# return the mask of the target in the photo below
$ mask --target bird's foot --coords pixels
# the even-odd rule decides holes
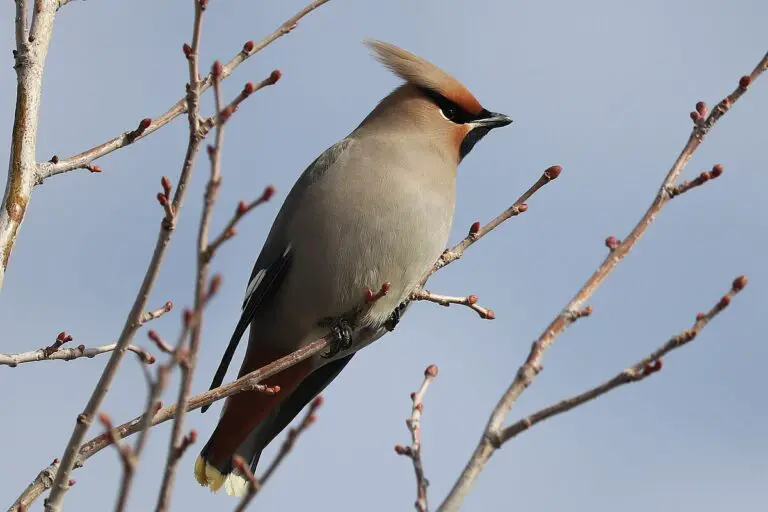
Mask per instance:
[[[394,330],[399,323],[401,319],[405,309],[410,301],[406,300],[397,306],[388,319],[384,324],[384,327],[390,332]]]
[[[353,328],[349,319],[344,317],[328,317],[321,320],[319,325],[330,329],[333,338],[328,352],[321,357],[326,358],[330,358],[352,347],[352,338]]]

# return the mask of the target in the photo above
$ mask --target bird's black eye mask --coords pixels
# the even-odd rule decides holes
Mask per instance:
[[[419,87],[420,91],[436,105],[447,119],[457,124],[464,124],[490,117],[491,113],[484,108],[480,113],[476,114],[470,113],[454,102],[446,98],[439,93],[431,89]]]
[[[459,105],[433,90],[425,88],[420,88],[421,92],[435,104],[441,111],[446,118],[456,124],[465,124],[490,118],[494,114],[485,109],[477,114],[471,113],[460,107]],[[492,128],[488,126],[477,126],[470,130],[466,135],[462,141],[459,150],[459,160],[462,160],[473,148]]]

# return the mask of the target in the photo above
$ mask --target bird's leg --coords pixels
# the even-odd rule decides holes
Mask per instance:
[[[400,321],[403,313],[409,302],[409,300],[405,300],[397,306],[388,319],[384,324],[384,326],[389,332],[393,331]]]
[[[352,341],[353,327],[350,319],[345,317],[325,317],[319,323],[320,327],[329,328],[333,337],[328,353],[321,356],[324,358],[330,358],[352,347]]]

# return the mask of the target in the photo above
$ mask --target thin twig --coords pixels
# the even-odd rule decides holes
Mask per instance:
[[[428,508],[427,494],[427,490],[429,483],[425,475],[421,455],[421,415],[423,411],[423,399],[429,386],[438,374],[438,367],[433,364],[426,368],[424,372],[424,379],[418,391],[411,394],[412,404],[412,411],[410,417],[406,420],[406,424],[411,434],[411,442],[410,446],[395,445],[396,454],[408,456],[412,461],[416,478],[417,488],[417,499],[415,503],[415,508],[420,512],[427,512]]]
[[[137,136],[131,137],[131,132],[126,132],[114,138],[71,157],[39,164],[39,174],[43,179],[56,175],[84,168],[95,160],[145,137],[166,125],[177,117],[187,112],[187,102],[186,97],[180,99],[169,109],[157,118],[151,119],[151,123]],[[221,80],[227,79],[235,69],[246,60],[262,50],[279,38],[291,32],[302,18],[330,0],[315,0],[286,21],[268,36],[259,42],[247,41],[242,48],[227,64],[223,66]],[[213,82],[211,73],[200,82],[200,90],[201,94],[211,87]]]
[[[165,468],[156,506],[156,512],[166,512],[169,508],[178,462],[185,450],[183,434],[183,412],[191,383],[192,369],[195,363],[197,345],[194,341],[199,340],[200,325],[202,320],[203,288],[207,281],[207,271],[201,271],[198,264],[195,300],[195,323],[191,326],[192,321],[186,321],[185,326],[190,326],[193,338],[190,349],[185,352],[183,361],[180,366],[182,375],[178,401],[178,408],[182,413],[176,416],[173,422]],[[194,146],[196,152],[202,139],[200,132],[200,96],[201,92],[198,65],[203,14],[207,6],[208,0],[194,0],[194,16],[192,41],[190,47],[185,46],[185,53],[188,61],[189,81],[187,88],[187,110],[188,114],[190,146]],[[219,184],[209,182],[201,225],[201,233],[204,233],[206,219],[210,214],[208,197],[214,192]],[[177,356],[184,348],[184,339],[182,336],[176,348]],[[218,95],[218,79],[217,81],[217,97]]]
[[[200,130],[203,137],[220,122],[226,122],[231,115],[238,110],[239,106],[243,102],[252,94],[268,86],[272,86],[278,82],[282,75],[280,71],[276,69],[271,72],[269,76],[256,84],[250,82],[246,83],[242,90],[230,103],[223,107],[218,103],[216,113],[201,122]],[[217,81],[221,82],[221,73]],[[223,72],[223,65],[218,71]],[[215,84],[216,80],[214,80],[214,88]]]
[[[28,19],[27,21],[28,6],[26,0],[15,0],[16,9],[15,22],[16,50],[15,56],[17,57],[21,56],[24,50],[24,46],[28,41]]]
[[[283,443],[278,453],[267,468],[259,480],[262,486],[268,481],[282,462],[292,449],[300,435],[304,433],[316,420],[316,415],[317,411],[322,405],[324,401],[323,396],[317,396],[311,403],[304,416],[297,426],[289,430]]]
[[[29,362],[58,360],[69,361],[80,358],[92,358],[96,356],[114,351],[118,345],[115,343],[93,348],[87,348],[83,345],[71,348],[64,348],[58,349],[52,352],[47,352],[47,348],[19,354],[0,354],[0,366],[5,365],[12,367]],[[155,358],[152,354],[141,348],[133,345],[127,345],[126,350],[135,353],[143,363],[152,364],[155,362]]]
[[[233,455],[233,466],[237,472],[247,479],[249,486],[247,493],[242,498],[234,510],[234,512],[244,512],[254,497],[261,489],[261,482],[255,477],[250,469],[249,464],[240,455]]]
[[[196,63],[196,59],[190,59],[190,84],[187,95],[190,131],[190,136],[179,179],[172,201],[168,201],[170,188],[167,178],[163,178],[162,183],[166,200],[166,214],[161,226],[154,252],[138,295],[129,314],[117,345],[83,413],[78,416],[77,424],[64,453],[50,496],[46,501],[46,512],[58,512],[66,489],[64,483],[74,466],[78,450],[118,368],[124,349],[130,342],[141,324],[149,294],[157,276],[167,247],[176,224],[201,140],[198,135],[199,125],[198,104],[199,92]],[[145,132],[151,123],[144,119],[139,125],[138,130]],[[195,37],[199,38],[199,22],[196,14]],[[195,0],[196,12],[200,10],[200,3],[206,0]],[[170,490],[161,492],[161,496]]]
[[[708,323],[728,306],[732,298],[746,286],[747,280],[743,275],[734,280],[731,288],[712,309],[705,313],[698,314],[692,327],[683,331],[672,337],[663,345],[641,360],[621,372],[611,379],[596,387],[540,410],[503,429],[495,442],[501,445],[540,422],[568,411],[587,402],[599,397],[625,384],[640,381],[662,369],[662,357],[672,351],[685,345],[695,339]]]
[[[585,303],[636,244],[671,197],[670,191],[693,154],[711,128],[768,66],[768,52],[749,75],[741,79],[737,88],[713,110],[704,122],[695,124],[686,144],[665,177],[653,202],[627,237],[615,245],[604,261],[534,343],[525,362],[519,368],[515,378],[494,409],[479,443],[460,476],[438,510],[442,512],[450,512],[458,510],[474,482],[498,446],[493,440],[498,438],[507,415],[523,391],[529,386],[541,369],[541,363],[545,352],[562,332],[577,318]]]
[[[464,254],[465,250],[510,218],[527,211],[527,206],[526,201],[547,184],[556,179],[560,174],[562,170],[561,166],[555,165],[546,169],[534,185],[532,186],[523,194],[508,208],[487,224],[481,227],[479,222],[473,223],[466,237],[451,249],[447,249],[422,280],[422,285],[426,282],[429,277],[443,267],[461,258]]]
[[[238,456],[239,460],[235,461],[235,466],[239,473],[245,477],[249,482],[249,488],[247,494],[243,496],[240,502],[236,508],[235,512],[245,511],[248,506],[253,499],[263,487],[290,452],[298,439],[316,420],[316,412],[323,403],[323,396],[317,396],[311,403],[303,418],[296,427],[290,429],[278,453],[267,468],[261,477],[258,478],[253,475],[244,459]]]
[[[466,306],[477,313],[482,318],[491,320],[496,318],[493,310],[484,307],[477,304],[478,298],[475,294],[463,297],[439,295],[424,289],[419,289],[411,294],[409,300],[419,300],[431,302],[447,307],[453,304]]]
[[[242,201],[238,204],[234,214],[222,231],[208,246],[203,253],[203,259],[209,261],[212,259],[216,251],[222,244],[236,235],[235,227],[240,221],[244,217],[256,207],[268,201],[273,195],[275,191],[274,187],[270,185],[266,187],[261,196],[255,200],[249,203]]]
[[[167,301],[162,307],[157,309],[153,311],[149,311],[144,314],[141,319],[141,323],[144,324],[150,321],[158,318],[166,313],[170,312],[173,308],[173,304],[171,301]]]
[[[28,510],[32,503],[48,489],[53,485],[54,478],[59,466],[59,459],[54,459],[52,463],[41,471],[37,476],[22,493],[18,499],[11,505],[7,512],[17,512],[20,510]]]

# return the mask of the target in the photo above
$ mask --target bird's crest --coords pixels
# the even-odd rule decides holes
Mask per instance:
[[[371,48],[377,58],[381,62],[395,74],[409,83],[421,88],[425,88],[437,93],[456,104],[468,112],[475,114],[480,113],[484,108],[469,90],[454,77],[428,61],[392,44],[376,40],[366,40],[365,44]]]

